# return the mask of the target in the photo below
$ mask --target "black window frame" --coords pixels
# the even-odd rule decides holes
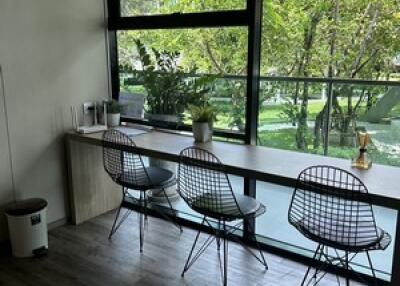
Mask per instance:
[[[245,132],[241,133],[217,130],[213,133],[219,137],[240,140],[245,144],[257,145],[258,131],[259,101],[259,92],[261,79],[280,82],[281,81],[300,82],[323,83],[328,85],[329,110],[331,106],[333,84],[355,84],[400,86],[400,82],[375,80],[362,80],[329,78],[265,76],[261,77],[260,72],[261,60],[263,1],[269,0],[246,0],[246,9],[237,10],[213,11],[190,13],[173,13],[164,15],[128,16],[121,16],[120,0],[107,0],[108,10],[107,28],[108,32],[112,98],[118,100],[120,89],[118,52],[117,31],[125,30],[141,30],[201,28],[238,27],[248,27],[248,48],[246,86]],[[280,242],[273,242],[265,238],[261,243],[262,248],[286,257],[310,264],[315,264],[307,251],[295,251],[277,246]],[[122,122],[129,122],[176,130],[191,131],[191,127],[184,125],[166,125],[158,126],[148,120],[122,117]],[[250,245],[254,245],[255,231],[255,221],[251,220],[250,225],[244,224],[242,240]],[[244,177],[244,194],[256,198],[256,180]],[[183,224],[198,229],[200,225],[189,220],[181,219]],[[329,271],[337,273],[347,273],[341,269],[328,266]],[[357,279],[360,275],[370,281],[370,277],[363,274],[350,273],[353,278]],[[327,156],[328,144],[326,139],[323,155]],[[330,112],[327,112],[328,122],[331,121]],[[328,129],[324,132],[328,139],[329,134]]]
[[[195,28],[238,27],[248,27],[248,55],[247,60],[248,72],[246,78],[246,99],[245,122],[245,132],[241,133],[233,131],[223,130],[215,130],[214,134],[219,137],[238,140],[246,144],[256,144],[257,133],[259,77],[260,76],[261,36],[261,28],[262,4],[263,0],[246,0],[246,9],[188,13],[175,13],[162,15],[131,16],[127,17],[121,15],[121,8],[119,0],[108,0],[108,28],[111,81],[112,98],[118,101],[120,90],[117,31],[130,30],[180,29]],[[191,131],[191,127],[187,125],[175,124],[164,124],[158,125],[143,119],[139,119],[126,117],[122,117],[122,121],[142,124],[176,130],[187,131]]]
[[[119,71],[117,31],[122,30],[167,29],[203,28],[224,27],[247,27],[248,31],[248,47],[246,87],[245,128],[245,133],[240,133],[215,130],[214,134],[221,137],[239,140],[246,144],[257,145],[257,133],[259,102],[259,91],[261,52],[262,16],[263,0],[246,0],[246,9],[238,10],[189,13],[175,13],[164,15],[156,15],[123,17],[121,14],[120,0],[108,0],[108,20],[109,46],[112,93],[112,98],[118,100],[120,91]],[[122,121],[154,126],[177,130],[191,131],[191,127],[183,125],[166,125],[158,126],[152,122],[142,119],[138,119],[122,117]],[[244,194],[256,198],[256,180],[248,178],[244,178]],[[251,220],[249,223],[245,222],[243,236],[250,240],[255,236],[255,220]]]

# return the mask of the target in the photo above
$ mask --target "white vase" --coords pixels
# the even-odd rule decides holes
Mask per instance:
[[[115,127],[120,125],[120,113],[110,113],[108,114],[107,115],[107,125],[110,127]]]
[[[212,140],[213,129],[213,125],[212,123],[204,122],[193,122],[192,127],[193,133],[194,139],[195,137],[195,142],[203,143],[208,142]]]

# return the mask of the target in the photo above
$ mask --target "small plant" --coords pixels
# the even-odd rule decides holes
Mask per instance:
[[[122,106],[118,101],[114,100],[111,100],[106,102],[107,106],[107,113],[112,114],[116,114],[121,112],[122,108]]]
[[[206,123],[211,123],[217,120],[216,115],[216,110],[214,107],[210,106],[206,104],[202,106],[188,105],[188,110],[190,114],[190,116],[193,122]]]

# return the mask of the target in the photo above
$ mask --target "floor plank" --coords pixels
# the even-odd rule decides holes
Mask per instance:
[[[17,259],[7,255],[0,256],[0,285],[15,286],[36,286],[40,285],[59,286],[80,285],[107,286],[125,285],[134,286],[203,286],[220,285],[219,265],[216,248],[213,244],[187,273],[183,279],[180,274],[196,233],[194,230],[185,228],[182,234],[168,222],[150,217],[145,235],[144,253],[140,255],[137,227],[137,215],[133,213],[115,235],[111,241],[107,239],[109,230],[114,217],[114,212],[110,212],[77,226],[67,225],[52,230],[49,234],[49,253],[47,257],[30,259]],[[229,285],[270,286],[274,285],[285,286],[299,285],[306,270],[306,266],[271,254],[265,253],[269,266],[269,270],[265,271],[260,263],[248,254],[241,246],[230,242],[229,249],[229,274],[228,281]],[[334,275],[328,275],[319,285],[333,286],[337,284]],[[206,233],[200,239],[206,239]],[[353,283],[354,286],[362,284]]]

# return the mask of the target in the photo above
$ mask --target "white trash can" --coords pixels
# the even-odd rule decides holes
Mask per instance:
[[[48,246],[47,225],[47,219],[46,214],[47,206],[47,202],[42,199],[35,198],[19,201],[6,206],[5,211],[8,221],[9,232],[11,243],[13,256],[22,258],[23,257],[29,257],[41,255],[47,253]]]

